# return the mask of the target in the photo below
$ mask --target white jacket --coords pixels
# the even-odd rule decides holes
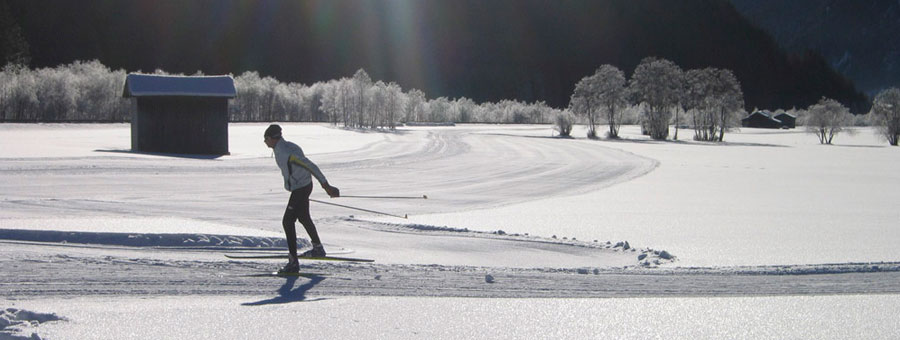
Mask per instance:
[[[284,188],[288,191],[293,191],[304,187],[312,182],[311,175],[316,177],[320,184],[326,184],[327,180],[316,164],[306,158],[301,148],[297,145],[281,138],[273,148],[276,162],[281,171],[284,178]]]

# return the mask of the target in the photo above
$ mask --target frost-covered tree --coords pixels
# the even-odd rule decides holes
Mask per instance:
[[[454,104],[456,111],[458,115],[458,121],[465,123],[471,122],[476,118],[477,104],[473,100],[463,97],[456,100]]]
[[[576,118],[574,114],[567,110],[563,110],[565,111],[560,111],[555,114],[554,123],[553,129],[558,132],[560,137],[570,137],[573,126]]]
[[[595,74],[582,78],[576,85],[570,100],[569,110],[576,115],[586,117],[588,124],[588,132],[587,134],[589,138],[596,138],[596,132],[595,128],[597,119],[597,113],[602,105],[602,103],[598,97],[599,90],[602,80],[595,71]]]
[[[386,91],[387,126],[392,130],[396,129],[396,120],[405,100],[405,96],[400,86],[394,82],[390,82],[385,89]]]
[[[714,72],[712,94],[709,98],[710,106],[714,108],[717,116],[718,132],[718,141],[723,142],[726,130],[739,125],[740,121],[739,119],[743,112],[744,101],[743,94],[740,83],[734,75],[731,70],[723,69],[715,69]]]
[[[618,138],[619,129],[622,123],[622,108],[628,104],[627,99],[627,83],[624,73],[616,67],[611,65],[605,64],[600,67],[595,73],[600,79],[597,96],[601,103],[605,114],[605,119],[609,127],[607,137],[612,138]]]
[[[448,122],[451,109],[451,104],[447,97],[441,97],[429,102],[428,109],[428,121],[433,122]]]
[[[125,74],[124,70],[112,71],[97,61],[76,61],[70,64],[32,70],[24,66],[16,64],[9,64],[0,71],[0,120],[43,122],[64,121],[126,121],[130,102],[121,98],[121,90],[124,83]]]
[[[340,116],[340,109],[338,99],[338,81],[332,80],[326,83],[318,83],[312,86],[322,91],[319,109],[327,115],[332,125],[337,125],[339,114]]]
[[[668,127],[672,114],[672,110],[678,103],[681,97],[683,72],[679,66],[668,60],[649,57],[644,59],[636,68],[629,85],[635,104],[646,103],[649,110],[644,116],[644,124],[652,139],[661,140],[667,138],[669,131]]]
[[[819,102],[810,106],[806,111],[803,121],[807,131],[814,134],[818,137],[821,144],[831,144],[834,136],[845,128],[852,119],[849,109],[835,100],[823,97]]]
[[[744,103],[742,90],[739,82],[730,70],[711,68],[706,71],[710,76],[706,79],[709,83],[701,107],[709,111],[710,118],[707,120],[710,124],[708,127],[710,134],[708,138],[703,140],[709,140],[722,142],[724,139],[724,135],[727,130],[738,125]]]
[[[608,137],[617,139],[621,120],[621,108],[627,104],[626,92],[627,88],[627,83],[623,72],[614,66],[606,64],[598,68],[593,75],[583,78],[576,86],[570,102],[570,110],[576,114],[586,117],[589,125],[588,136],[592,138],[596,137],[595,125],[600,111],[604,112],[604,117],[609,126]]]
[[[682,98],[682,104],[686,111],[691,111],[692,115],[691,121],[694,129],[694,139],[704,141],[723,141],[725,132],[730,128],[738,125],[740,114],[743,110],[743,95],[738,81],[730,70],[711,68],[691,70],[685,73],[685,88]]]
[[[30,70],[21,65],[15,64],[7,64],[0,73],[0,121],[20,121],[25,120],[27,112],[29,108],[37,105],[37,98],[34,90],[35,84],[35,80],[33,75]]]
[[[404,120],[407,122],[420,122],[424,114],[424,106],[426,102],[425,94],[421,91],[417,89],[412,89],[406,94],[407,99],[404,106]]]
[[[691,113],[691,125],[694,130],[694,140],[709,141],[715,135],[713,115],[707,106],[706,95],[711,92],[710,87],[712,80],[711,69],[707,68],[705,69],[696,69],[688,70],[684,75],[684,86],[682,95],[681,104],[686,113]]]
[[[374,85],[369,88],[366,95],[368,104],[364,119],[365,123],[364,127],[368,127],[372,129],[376,129],[384,124],[382,122],[386,114],[386,104],[387,100],[386,95],[386,89],[387,85],[381,81],[377,81]]]
[[[239,121],[270,121],[283,120],[284,116],[278,112],[275,104],[276,92],[276,88],[281,82],[271,77],[260,77],[258,73],[254,71],[248,71],[234,78],[237,94],[231,106],[232,119]]]
[[[882,134],[888,141],[890,145],[897,146],[900,139],[900,89],[893,87],[882,91],[875,97],[870,115],[874,125],[879,129]]]
[[[345,122],[345,125],[350,124],[350,126],[361,128],[365,125],[365,113],[367,109],[367,91],[372,85],[372,81],[368,74],[363,69],[359,69],[354,75],[352,79],[354,95],[353,107],[348,118]]]

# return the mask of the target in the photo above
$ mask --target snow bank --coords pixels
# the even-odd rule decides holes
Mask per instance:
[[[20,241],[112,245],[142,247],[242,247],[283,249],[287,246],[284,236],[278,233],[247,228],[242,228],[202,221],[178,218],[119,218],[97,217],[93,218],[48,219],[0,219],[0,239]],[[298,240],[300,246],[307,246],[309,242],[305,240]]]
[[[0,228],[5,229],[32,230],[46,230],[89,233],[132,233],[155,234],[206,234],[240,236],[271,237],[278,237],[283,235],[275,232],[246,228],[235,227],[223,224],[184,218],[162,217],[135,218],[121,217],[87,217],[81,218],[6,219],[0,219]]]
[[[479,231],[466,228],[457,228],[445,226],[438,226],[423,224],[404,224],[364,220],[348,217],[339,219],[345,222],[358,224],[363,223],[369,228],[391,232],[414,233],[428,235],[442,235],[504,241],[527,242],[585,249],[595,249],[599,251],[618,253],[624,256],[630,255],[635,260],[634,264],[644,267],[655,267],[676,261],[677,257],[664,250],[655,250],[651,248],[633,248],[628,241],[613,242],[609,241],[603,242],[596,240],[589,242],[566,237],[559,238],[555,236],[549,238],[527,234],[509,233],[502,230],[488,231]],[[499,249],[491,249],[495,252]]]
[[[53,230],[34,230],[0,229],[0,239],[20,241],[92,244],[145,247],[253,247],[276,248],[282,249],[286,247],[286,242],[284,238],[225,235],[203,234],[164,234],[130,233],[82,232],[57,231]]]
[[[37,339],[42,338],[33,332],[40,324],[56,321],[67,321],[53,313],[47,314],[34,312],[12,308],[7,308],[0,313],[0,340]]]

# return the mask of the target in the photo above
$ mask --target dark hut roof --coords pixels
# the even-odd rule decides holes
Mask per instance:
[[[138,74],[128,74],[126,80],[123,92],[123,97],[170,96],[218,97],[234,98],[236,94],[233,77],[229,76],[173,76]]]
[[[761,110],[752,113],[746,117],[742,119],[742,121],[746,121],[751,119],[755,116],[763,117],[762,118],[763,120],[767,120],[780,124],[783,122],[781,120],[774,118],[772,113],[767,111]]]
[[[781,119],[777,117],[779,117],[786,116],[792,118],[796,118],[796,116],[788,113],[781,113],[775,116],[774,117],[774,118],[779,119]]]

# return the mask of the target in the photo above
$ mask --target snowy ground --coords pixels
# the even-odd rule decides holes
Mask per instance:
[[[552,138],[549,126],[470,126],[402,129],[395,133],[357,132],[310,124],[285,124],[285,137],[298,143],[345,195],[429,195],[427,200],[334,199],[328,201],[410,216],[409,220],[378,216],[314,203],[313,214],[328,249],[336,254],[377,259],[374,264],[308,263],[307,277],[289,279],[257,276],[278,267],[283,260],[229,261],[221,254],[281,252],[284,246],[279,219],[287,196],[272,157],[260,138],[266,124],[231,124],[230,156],[213,158],[130,153],[128,125],[4,125],[0,125],[0,288],[0,306],[8,309],[0,319],[0,339],[38,335],[50,339],[199,338],[297,338],[282,331],[286,323],[311,336],[326,338],[607,338],[897,338],[900,334],[895,326],[900,310],[900,229],[896,229],[900,156],[865,128],[854,136],[838,135],[833,146],[820,146],[814,137],[797,132],[749,129],[726,135],[726,145],[685,142],[653,142],[626,126],[623,142]],[[328,200],[318,187],[312,197]]]

